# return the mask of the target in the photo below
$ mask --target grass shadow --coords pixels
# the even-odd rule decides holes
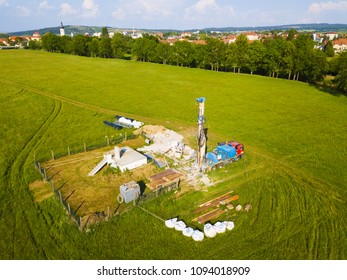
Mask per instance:
[[[145,182],[142,180],[141,180],[137,182],[140,187],[140,195],[143,195],[147,187],[146,186]]]
[[[318,90],[322,92],[327,93],[333,96],[338,97],[343,96],[347,97],[347,93],[340,91],[334,88],[328,87],[322,85],[314,84],[310,84],[311,87],[315,87]]]
[[[74,212],[77,213],[77,211],[81,208],[85,201],[86,200],[82,201],[80,205],[78,206]]]
[[[58,189],[59,191],[66,185],[68,181],[65,181]]]
[[[76,189],[74,190],[66,197],[65,201],[67,202],[68,199],[75,193]]]

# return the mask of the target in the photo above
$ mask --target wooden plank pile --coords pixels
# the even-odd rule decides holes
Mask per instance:
[[[222,214],[226,212],[228,210],[224,210],[217,208],[207,213],[201,215],[193,219],[193,221],[197,221],[200,224],[204,224],[205,222],[215,218],[217,218]]]
[[[229,205],[231,206],[230,202],[240,199],[238,195],[232,195],[232,191],[224,194],[215,198],[204,203],[199,205],[199,208],[195,210],[195,213],[198,214],[206,211],[210,209],[211,208],[216,208],[206,213],[204,213],[193,219],[193,221],[197,221],[198,223],[202,224],[213,219],[217,218],[223,214],[224,213],[228,211],[227,209],[222,209],[218,207],[221,205],[226,205],[229,210],[232,207],[228,207]]]
[[[153,191],[155,191],[159,188],[171,185],[172,184],[178,184],[180,180],[184,178],[184,174],[174,169],[168,169],[164,171],[153,175],[149,178],[151,182],[147,184],[147,187]]]

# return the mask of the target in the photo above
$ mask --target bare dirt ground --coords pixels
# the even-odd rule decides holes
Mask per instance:
[[[189,142],[180,134],[174,131],[167,129],[162,126],[154,126],[146,125],[135,132],[137,133],[146,135],[146,138],[151,139],[151,145],[143,147],[137,150],[152,153],[161,159],[161,155],[164,155],[170,159],[171,166],[185,173],[187,177],[187,181],[189,184],[199,188],[212,185],[211,181],[206,174],[200,173],[197,169],[195,161],[197,152],[188,145]]]
[[[43,181],[35,181],[29,185],[29,190],[31,190],[33,194],[34,198],[34,199],[36,202],[40,202],[49,197],[53,196],[53,194],[52,190],[50,186],[47,182]]]
[[[105,211],[109,208],[111,212],[116,210],[118,205],[117,196],[119,193],[119,186],[125,183],[133,180],[138,182],[144,180],[148,177],[156,172],[156,166],[151,163],[141,167],[133,171],[128,171],[124,173],[119,173],[106,166],[93,177],[88,176],[89,171],[103,158],[103,154],[111,150],[113,147],[106,147],[104,148],[82,153],[59,159],[49,161],[41,165],[45,168],[49,177],[53,180],[54,184],[61,192],[63,197],[70,205],[73,210],[75,210],[77,215],[82,216],[92,213]],[[143,145],[144,140],[140,138],[123,142],[120,146],[132,146]]]
[[[94,213],[109,213],[113,214],[117,211],[123,210],[128,206],[123,204],[120,207],[117,198],[119,191],[119,187],[126,182],[133,181],[147,183],[150,176],[161,171],[154,163],[150,163],[137,169],[121,173],[107,166],[102,169],[93,177],[89,177],[88,173],[103,159],[103,155],[111,150],[114,147],[107,147],[100,149],[69,156],[61,159],[52,160],[41,164],[46,170],[49,177],[53,180],[54,184],[61,192],[64,199],[69,203],[71,207],[79,216],[90,219],[99,219]],[[180,143],[185,144],[185,139],[179,134],[162,126],[144,126],[136,132],[139,134],[144,135],[152,142],[147,146],[143,137],[121,143],[120,146],[129,146],[143,152],[150,152],[157,158],[164,160],[168,163],[168,167],[177,169],[185,174],[187,179],[181,185],[181,193],[193,188],[199,189],[203,186],[212,185],[206,174],[199,174],[191,167],[195,160],[195,151],[187,145],[184,145],[184,151],[177,153],[177,147],[181,148]],[[50,186],[41,182],[36,182],[31,185],[31,189],[36,196],[38,201],[41,201],[51,194]]]

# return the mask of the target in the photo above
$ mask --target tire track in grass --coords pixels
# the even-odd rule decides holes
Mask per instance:
[[[268,158],[267,159],[271,166],[272,176],[266,179],[267,184],[263,184],[256,188],[258,200],[252,222],[253,226],[260,219],[266,219],[266,213],[270,213],[271,221],[268,223],[267,228],[262,228],[262,225],[258,225],[260,239],[269,240],[248,254],[247,258],[257,258],[257,256],[263,256],[264,251],[273,251],[274,255],[269,257],[281,258],[328,259],[341,259],[345,258],[345,249],[341,245],[346,238],[346,222],[338,216],[346,212],[346,208],[345,199],[340,191],[331,185],[325,183],[318,179],[297,171]],[[248,241],[251,242],[255,239],[253,235]],[[267,237],[269,230],[271,233],[271,239]]]
[[[22,88],[30,92],[51,98],[58,101],[69,104],[86,109],[96,112],[114,116],[115,115],[121,115],[123,114],[130,118],[139,119],[144,122],[156,124],[160,124],[164,125],[170,123],[174,127],[178,127],[182,128],[183,126],[181,122],[170,120],[169,122],[158,119],[151,117],[147,117],[139,115],[131,114],[130,113],[117,111],[100,107],[86,103],[81,102],[68,98],[62,96],[56,95],[47,91],[39,89],[20,83],[7,79],[0,77],[0,81],[1,81],[15,87]]]
[[[337,187],[319,178],[315,177],[311,174],[288,164],[272,155],[270,155],[263,151],[257,151],[254,149],[249,149],[251,153],[264,159],[272,162],[282,170],[289,176],[296,179],[297,182],[305,181],[303,187],[309,189],[309,193],[306,189],[304,197],[301,197],[294,193],[290,194],[296,196],[297,201],[303,209],[307,209],[308,205],[306,199],[307,199],[306,195],[317,192],[317,196],[328,206],[332,199],[324,196],[327,189],[333,189],[335,194],[336,200],[342,203],[346,200],[341,196],[341,192],[338,192]],[[22,84],[2,78],[0,79],[4,82],[13,86],[19,87],[31,92],[51,98],[56,101],[70,104],[76,106],[94,111],[112,115],[120,112],[107,109],[84,103],[60,96]],[[312,258],[317,256],[317,248],[320,242],[316,240],[322,238],[319,234],[310,232],[315,239],[309,250]],[[330,215],[337,214],[340,212],[333,204],[330,210],[331,211]],[[343,229],[347,225],[339,223],[334,225],[339,229]],[[300,213],[300,219],[303,220],[307,219],[306,214],[304,213]],[[146,119],[159,123],[162,121],[151,118],[140,117]],[[319,226],[314,226],[313,231],[319,230]],[[284,242],[286,238],[278,240],[279,243]],[[137,116],[132,115],[128,116],[137,118]],[[339,256],[343,255],[344,251],[342,251]],[[302,191],[302,188],[297,190]],[[299,233],[295,232],[294,235]],[[299,182],[297,186],[300,186]]]
[[[54,106],[50,114],[40,127],[35,131],[22,149],[8,166],[4,178],[9,191],[14,203],[15,212],[13,216],[13,222],[12,255],[12,259],[18,258],[18,253],[20,258],[22,248],[17,248],[17,238],[18,232],[23,232],[26,228],[30,235],[30,239],[36,248],[38,253],[43,255],[47,260],[47,256],[43,247],[36,239],[37,238],[33,232],[34,229],[30,223],[30,219],[27,212],[19,202],[20,200],[26,201],[28,198],[23,191],[28,191],[19,189],[26,185],[25,177],[23,177],[25,165],[34,149],[57,117],[61,111],[61,104],[59,101],[53,100]],[[24,221],[24,225],[18,219],[17,215]],[[24,226],[24,228],[20,228]]]
[[[41,95],[52,98],[52,99],[56,100],[86,109],[87,109],[98,112],[107,114],[112,115],[119,113],[121,113],[113,110],[112,110],[96,106],[71,99],[64,97],[56,95],[47,91],[42,90],[31,87],[24,84],[23,84],[1,77],[0,80],[4,81],[3,82],[13,86],[22,88],[28,91]]]
[[[10,85],[14,86],[19,87],[28,91],[48,97],[61,102],[68,103],[72,105],[87,109],[98,112],[112,115],[122,113],[120,112],[100,107],[85,103],[53,94],[43,90],[38,89],[7,79],[0,77],[0,80]],[[307,172],[305,172],[278,159],[274,156],[268,155],[264,151],[258,152],[253,149],[248,148],[252,153],[263,158],[270,160],[277,163],[298,174],[304,178],[307,176],[314,180],[326,185],[330,186],[335,187],[334,185],[314,176]],[[159,120],[155,120],[154,118],[150,118],[141,116],[141,118],[154,120],[160,122]],[[129,114],[130,117],[134,116],[139,117],[137,116]]]
[[[303,231],[307,239],[308,245],[307,249],[309,259],[329,259],[334,258],[334,252],[337,248],[339,250],[339,254],[338,258],[343,258],[345,248],[341,247],[335,243],[334,246],[327,246],[328,240],[341,240],[345,238],[345,234],[342,232],[330,230],[336,228],[344,228],[346,232],[346,223],[344,219],[338,218],[341,214],[346,213],[346,201],[342,194],[337,188],[316,178],[296,172],[296,173],[289,169],[284,170],[285,175],[292,178],[296,183],[294,191],[297,203],[300,206],[299,211],[302,215],[302,223],[308,222],[307,225]]]

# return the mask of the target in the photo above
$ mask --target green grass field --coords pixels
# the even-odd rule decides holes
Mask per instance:
[[[347,134],[347,98],[342,95],[331,95],[305,83],[255,76],[215,72],[131,61],[96,59],[35,51],[0,51],[0,119],[1,123],[0,138],[0,233],[0,259],[347,259],[347,162],[347,146],[345,138]],[[117,113],[136,118],[150,124],[161,124],[184,134],[189,144],[194,144],[197,109],[195,98],[206,96],[206,114],[210,150],[220,141],[234,139],[244,143],[247,155],[244,160],[210,174],[216,181],[223,177],[223,182],[202,191],[190,191],[178,196],[171,193],[141,205],[165,219],[178,215],[189,224],[197,205],[219,194],[232,190],[240,195],[240,203],[251,203],[253,208],[249,213],[240,213],[235,218],[235,230],[197,243],[179,233],[165,227],[161,221],[136,208],[108,222],[100,224],[87,233],[81,233],[70,221],[56,198],[52,197],[37,203],[28,187],[29,183],[40,178],[33,165],[33,157],[39,160],[49,157],[52,149],[58,154],[66,152],[66,147],[80,147],[84,142],[93,143],[104,141],[106,136],[115,132],[101,122]]]

